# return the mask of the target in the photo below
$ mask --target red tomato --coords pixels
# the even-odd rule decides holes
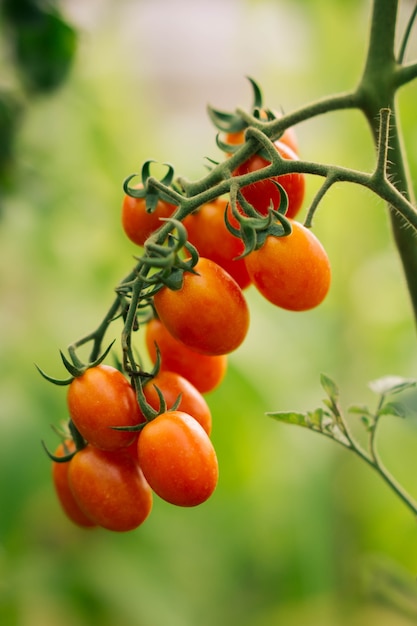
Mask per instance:
[[[305,192],[305,176],[301,173],[291,173],[259,181],[241,188],[241,192],[243,196],[260,214],[267,215],[271,201],[274,208],[278,209],[280,202],[280,191],[272,181],[275,180],[280,183],[287,193],[288,199],[288,206],[286,216],[290,218],[294,218],[301,208]],[[239,176],[253,172],[263,168],[271,163],[259,155],[255,154],[233,171],[233,176]],[[275,146],[277,150],[284,159],[293,160],[298,160],[297,155],[286,145],[280,141],[276,141]]]
[[[155,318],[146,323],[146,343],[149,354],[153,362],[156,363],[156,351],[155,342],[158,346],[161,357],[161,372],[166,370],[176,372],[188,380],[197,388],[200,393],[206,393],[216,388],[222,381],[225,375],[227,367],[227,355],[210,356],[195,352],[171,335],[159,319]]]
[[[210,409],[206,401],[199,391],[187,380],[175,372],[165,371],[160,371],[157,375],[144,386],[144,394],[147,401],[155,410],[159,410],[160,406],[159,397],[155,387],[158,387],[166,401],[168,411],[173,406],[179,395],[181,395],[181,399],[178,410],[191,415],[200,423],[208,435],[210,435],[212,426],[212,418]]]
[[[147,481],[157,495],[171,504],[187,507],[199,505],[208,499],[212,494],[216,487],[218,479],[218,464],[216,454],[209,437],[200,424],[191,416],[180,411],[170,411],[160,415],[148,423],[139,434],[138,443],[138,455],[139,463]]]
[[[100,526],[109,530],[120,532],[128,531],[138,527],[145,521],[152,509],[152,491],[145,479],[137,461],[127,450],[107,451],[88,445],[75,455],[71,462],[69,473],[69,482],[73,495],[79,506],[87,516]]]
[[[152,213],[146,212],[146,203],[145,198],[134,198],[126,194],[124,197],[122,205],[122,223],[125,233],[131,241],[140,246],[143,246],[147,238],[162,225],[160,218],[166,218],[170,217],[176,209],[176,206],[162,200],[159,200],[155,209]],[[136,188],[141,188],[143,187],[140,183]]]
[[[87,369],[84,374],[74,379],[69,386],[67,398],[69,413],[74,424],[86,441],[97,447],[107,450],[113,450],[128,446],[135,439],[135,433],[131,432],[113,430],[113,426],[135,426],[143,419],[137,402],[135,391],[120,371],[110,366],[102,364],[98,366]]]
[[[66,515],[72,522],[81,527],[90,528],[96,525],[80,508],[73,495],[69,485],[68,475],[71,461],[65,462],[54,462],[52,464],[52,475],[54,487],[61,506]],[[61,443],[54,452],[54,456],[61,457],[73,452],[76,448],[72,440],[66,440],[65,445]]]
[[[317,306],[323,301],[330,287],[331,277],[330,263],[326,252],[321,243],[313,233],[298,222],[292,221],[292,233],[285,237],[277,237],[269,236],[261,248],[249,254],[245,259],[251,278],[255,286],[264,297],[274,304],[285,309],[296,311],[308,310]]]
[[[200,256],[211,259],[226,270],[236,281],[242,289],[247,288],[251,282],[243,259],[235,259],[245,250],[242,240],[232,234],[227,228],[225,222],[225,212],[229,201],[222,197],[217,199],[200,207],[198,211],[186,217],[183,223],[188,233],[188,239],[197,249]]]
[[[194,269],[197,273],[185,272],[182,288],[175,290],[164,287],[154,295],[154,306],[161,321],[172,335],[192,349],[205,354],[212,355],[227,354],[238,348],[246,336],[249,325],[249,310],[242,291],[238,285],[225,270],[211,260],[201,257]]]

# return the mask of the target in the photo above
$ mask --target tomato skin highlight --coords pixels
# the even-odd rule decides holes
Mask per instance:
[[[159,200],[155,209],[152,213],[146,212],[146,202],[145,198],[135,198],[125,193],[122,204],[122,214],[121,218],[124,231],[128,238],[134,243],[139,246],[143,246],[147,238],[162,225],[161,218],[166,218],[170,217],[176,209],[176,206],[162,200]],[[138,189],[143,188],[142,183],[134,187]]]
[[[331,269],[329,259],[324,248],[312,231],[295,221],[291,221],[292,227],[292,233],[285,237],[278,237],[268,236],[262,248],[249,254],[245,259],[253,283],[260,293],[273,304],[282,308],[293,311],[303,311],[311,309],[319,305],[324,299],[329,291],[331,280]]]
[[[67,402],[70,416],[75,426],[86,441],[99,448],[106,450],[113,450],[130,445],[135,437],[135,433],[115,430],[111,427],[118,426],[134,426],[140,423],[142,416],[137,400],[135,391],[120,371],[108,365],[103,364],[88,369],[80,376],[75,378],[68,387]]]
[[[203,503],[211,496],[216,487],[218,479],[218,463],[214,448],[207,434],[199,423],[191,416],[180,411],[170,411],[160,415],[146,425],[141,431],[138,438],[138,456],[139,462],[146,479],[153,490],[160,498],[174,505],[186,507],[192,507]]]
[[[65,462],[52,462],[52,476],[54,488],[61,507],[68,518],[76,525],[85,528],[92,528],[97,525],[82,511],[74,497],[69,484],[69,470],[72,460]],[[64,447],[64,443],[59,444],[54,453],[55,457],[62,457],[75,451],[75,446],[73,440],[66,440]]]
[[[115,532],[124,532],[135,529],[145,521],[151,512],[153,499],[152,491],[145,479],[137,461],[128,450],[106,451],[87,445],[73,457],[69,471],[69,482],[73,495],[79,506],[97,525]]]
[[[238,285],[227,272],[211,260],[200,257],[194,269],[198,274],[185,271],[182,288],[174,291],[165,286],[154,295],[154,306],[161,321],[173,336],[195,351],[210,355],[228,354],[239,347],[246,336],[249,326],[249,309],[242,291]]]
[[[188,380],[203,394],[211,391],[218,387],[224,378],[227,368],[227,355],[210,356],[199,353],[191,349],[171,335],[159,319],[155,318],[146,323],[145,339],[147,348],[152,361],[156,362],[156,343],[160,352],[161,360],[161,371],[171,371],[176,372]]]
[[[274,208],[278,209],[280,203],[281,193],[273,181],[274,180],[280,183],[287,193],[288,199],[288,206],[286,214],[287,218],[294,218],[300,210],[304,199],[305,191],[305,176],[301,173],[291,173],[265,179],[245,186],[241,188],[241,192],[244,198],[262,215],[267,215],[271,200]],[[255,154],[233,171],[233,176],[239,176],[262,169],[271,163],[259,155]],[[284,159],[294,160],[298,160],[298,156],[286,145],[279,141],[273,142],[277,150]]]
[[[236,281],[243,290],[250,285],[250,278],[243,259],[236,259],[244,252],[244,245],[241,239],[234,236],[227,228],[224,216],[229,203],[227,199],[222,197],[203,205],[194,213],[186,217],[183,222],[187,230],[189,242],[195,246],[202,257],[208,258],[215,262],[228,272]]]
[[[159,371],[158,374],[143,387],[144,396],[147,401],[155,410],[159,411],[160,407],[159,397],[155,387],[158,387],[166,401],[168,411],[173,405],[180,394],[181,398],[178,410],[191,415],[198,421],[208,435],[211,435],[212,423],[212,416],[208,404],[200,392],[187,380],[175,372],[165,371]]]

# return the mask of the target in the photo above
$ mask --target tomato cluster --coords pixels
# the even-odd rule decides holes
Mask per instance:
[[[329,290],[331,273],[326,251],[313,233],[296,220],[304,199],[305,187],[304,175],[296,172],[259,180],[245,176],[270,165],[263,153],[255,153],[233,170],[229,168],[231,179],[238,178],[239,192],[232,197],[220,196],[181,217],[184,239],[172,257],[168,243],[154,235],[163,223],[174,218],[178,230],[177,206],[154,196],[147,207],[145,178],[132,196],[126,193],[122,205],[122,223],[126,236],[137,245],[149,250],[168,252],[167,265],[161,265],[159,256],[153,276],[160,277],[158,282],[145,283],[144,307],[146,315],[135,314],[139,329],[144,328],[143,337],[152,371],[125,367],[129,374],[98,361],[79,371],[71,371],[67,400],[71,430],[75,436],[62,442],[53,455],[53,480],[62,509],[74,523],[84,527],[98,526],[115,531],[127,531],[139,527],[150,515],[154,494],[174,505],[189,507],[204,503],[215,490],[218,479],[217,456],[211,440],[212,416],[205,395],[221,383],[226,373],[228,355],[242,344],[248,332],[250,315],[245,292],[251,285],[276,306],[293,311],[304,311],[320,305]],[[296,136],[290,128],[272,145],[283,159],[298,161]],[[228,147],[244,142],[243,132],[229,132],[226,139]],[[247,234],[254,223],[254,234]]]
[[[71,382],[68,389],[67,401],[72,427],[82,439],[83,444],[77,448],[71,438],[60,443],[53,456],[52,473],[56,493],[66,515],[76,524],[85,528],[98,526],[109,530],[121,532],[135,529],[145,521],[151,512],[154,493],[171,504],[188,507],[203,503],[214,492],[218,477],[218,466],[216,454],[210,438],[212,422],[210,409],[202,394],[185,378],[176,372],[162,370],[143,385],[144,402],[157,413],[161,408],[161,395],[165,404],[159,415],[148,421],[141,409],[132,385],[117,368],[101,364],[87,370]],[[168,410],[176,405],[176,410]]]

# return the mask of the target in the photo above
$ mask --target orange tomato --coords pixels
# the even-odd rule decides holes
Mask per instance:
[[[86,370],[81,376],[75,378],[68,387],[67,402],[70,416],[74,424],[84,439],[95,446],[107,450],[113,450],[128,446],[135,439],[135,432],[113,430],[113,426],[135,426],[142,420],[142,416],[137,401],[134,389],[120,371],[111,366],[102,364]]]
[[[249,326],[249,310],[241,288],[225,270],[209,259],[200,257],[192,272],[185,272],[182,287],[174,291],[165,286],[154,295],[154,305],[159,318],[173,336],[195,351],[210,355],[226,354],[238,348],[246,336]]]
[[[312,231],[295,221],[291,221],[292,227],[292,233],[284,237],[277,237],[269,236],[261,248],[249,254],[245,259],[249,273],[254,285],[265,298],[277,306],[294,311],[303,311],[316,307],[323,301],[329,290],[331,279],[331,269],[329,259],[324,248]]]
[[[143,246],[147,238],[162,225],[160,218],[167,218],[171,216],[177,207],[160,199],[155,209],[152,213],[146,212],[146,202],[145,198],[135,198],[125,194],[122,205],[122,225],[125,233],[129,239],[139,246]],[[135,187],[139,189],[144,187],[140,184]]]
[[[153,490],[160,497],[173,505],[188,507],[196,506],[206,501],[212,494],[216,487],[218,479],[218,464],[216,454],[209,437],[202,427],[192,416],[180,411],[170,411],[160,415],[146,425],[139,434],[138,441],[138,455],[139,463],[146,479]]]

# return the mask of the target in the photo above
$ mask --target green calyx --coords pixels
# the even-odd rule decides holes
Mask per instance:
[[[228,112],[219,110],[209,106],[207,108],[208,114],[215,127],[222,133],[236,133],[242,131],[248,127],[248,123],[238,112]],[[251,113],[255,118],[259,119],[261,109],[262,109],[263,96],[260,88],[254,79],[247,77],[251,85],[253,94],[253,103],[251,109]],[[226,151],[232,151],[226,143],[227,147]],[[231,146],[234,150],[237,146]]]
[[[132,174],[127,177],[123,184],[123,189],[126,194],[134,198],[144,198],[146,202],[146,210],[150,213],[154,212],[159,201],[160,200],[172,203],[172,198],[159,189],[157,189],[153,186],[148,185],[148,180],[152,178],[151,171],[151,164],[156,162],[154,160],[150,159],[143,164],[141,172],[141,184],[134,187],[130,187],[129,184],[138,174]],[[174,170],[173,166],[167,163],[162,164],[167,168],[167,172],[160,181],[163,186],[168,187],[173,183],[174,175]]]
[[[75,378],[84,374],[86,370],[100,365],[105,359],[109,353],[114,343],[114,340],[101,355],[93,361],[87,364],[83,364],[77,356],[73,348],[69,349],[71,360],[66,357],[62,351],[60,351],[61,359],[66,369],[72,375],[68,378],[64,379],[58,379],[49,375],[42,370],[36,363],[35,366],[43,378],[56,385],[61,386],[69,385]]]
[[[292,233],[292,227],[290,222],[286,215],[288,204],[288,198],[285,189],[276,181],[272,181],[278,188],[280,192],[280,204],[278,208],[273,207],[272,200],[269,209],[268,214],[264,216],[259,214],[256,210],[243,196],[237,184],[231,187],[231,208],[232,214],[239,224],[238,228],[232,225],[228,216],[226,209],[224,218],[227,228],[233,235],[242,239],[244,246],[244,250],[238,258],[243,258],[252,252],[262,247],[265,241],[268,236],[280,237],[287,236]]]

